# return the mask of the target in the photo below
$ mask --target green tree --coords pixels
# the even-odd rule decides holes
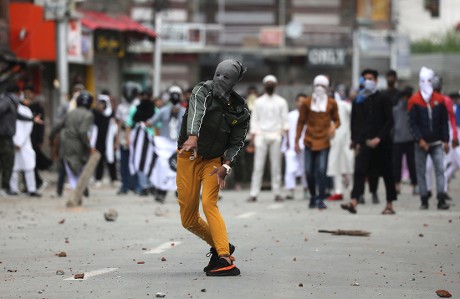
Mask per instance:
[[[422,39],[412,42],[411,47],[412,53],[460,53],[460,32],[455,30],[450,30],[445,33],[440,35],[434,35],[431,37]]]

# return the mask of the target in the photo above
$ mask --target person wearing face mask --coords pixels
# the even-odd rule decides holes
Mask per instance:
[[[392,164],[392,149],[391,132],[393,125],[392,103],[380,92],[377,89],[378,71],[366,68],[361,74],[364,79],[363,88],[359,93],[362,98],[362,110],[357,114],[352,112],[352,124],[354,117],[360,117],[360,126],[353,131],[352,137],[356,153],[354,175],[354,182],[350,202],[342,204],[341,208],[348,211],[353,214],[357,213],[358,199],[363,195],[365,179],[368,175],[371,167],[375,167],[383,177],[386,191],[386,205],[382,213],[383,215],[395,214],[392,203],[397,197],[393,175]]]
[[[444,152],[448,154],[449,148],[449,133],[448,114],[444,96],[433,90],[434,71],[428,68],[422,66],[419,76],[419,92],[415,93],[409,100],[408,106],[410,127],[416,142],[415,149],[415,158],[417,177],[421,199],[421,209],[425,210],[429,208],[428,202],[429,198],[427,187],[426,172],[427,157],[431,156],[435,170],[438,203],[437,208],[440,210],[446,210],[450,208],[446,201],[446,194],[444,191],[445,184],[444,167]]]
[[[266,75],[263,80],[265,91],[263,95],[255,100],[252,113],[250,128],[250,140],[249,147],[254,147],[255,152],[254,157],[254,165],[251,182],[250,196],[246,202],[256,202],[261,189],[262,182],[266,158],[268,151],[270,158],[271,182],[271,191],[274,193],[276,202],[281,202],[285,200],[281,195],[281,142],[284,135],[288,139],[289,126],[288,115],[288,105],[286,100],[275,93],[277,81],[276,77],[272,75]]]
[[[246,69],[239,61],[228,59],[218,64],[213,79],[197,84],[193,89],[187,110],[184,115],[178,141],[177,170],[177,184],[178,200],[183,227],[198,236],[211,246],[211,257],[207,266],[203,269],[207,276],[235,276],[240,274],[240,270],[235,266],[231,255],[235,249],[235,245],[229,244],[226,226],[217,206],[219,190],[225,188],[225,177],[231,173],[232,166],[238,154],[242,149],[249,126],[250,115],[245,99],[233,90],[234,86],[240,81]],[[202,206],[206,221],[201,217],[199,211],[200,189],[202,193]]]
[[[326,199],[326,179],[327,163],[330,146],[330,139],[333,138],[336,129],[340,126],[340,122],[337,104],[334,99],[328,96],[329,79],[323,75],[319,75],[314,78],[312,96],[307,98],[300,107],[299,112],[299,118],[297,124],[295,143],[294,147],[296,152],[300,152],[300,147],[298,143],[305,126],[306,130],[303,141],[305,146],[305,170],[307,177],[308,185],[311,195],[309,208],[316,208],[323,209],[327,208],[323,201]]]
[[[167,140],[162,141],[158,140],[154,140],[158,148],[161,144],[173,142],[176,143],[179,136],[182,120],[186,110],[181,104],[182,91],[180,87],[176,86],[171,86],[169,89],[169,101],[162,107],[159,110],[155,115],[146,122],[146,126],[154,126],[160,122],[159,136]],[[155,190],[155,200],[160,203],[164,203],[167,192],[160,184],[154,184]],[[159,138],[155,137],[153,138],[157,139]]]

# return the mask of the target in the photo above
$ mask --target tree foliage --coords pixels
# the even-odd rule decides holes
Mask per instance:
[[[450,30],[445,33],[440,35],[434,35],[431,37],[422,39],[412,42],[411,47],[412,53],[460,53],[460,32],[455,30]]]

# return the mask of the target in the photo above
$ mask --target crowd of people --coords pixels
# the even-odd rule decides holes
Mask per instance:
[[[401,190],[402,177],[407,177],[414,195],[420,195],[422,209],[428,209],[428,201],[433,193],[433,168],[436,185],[436,196],[439,209],[449,209],[448,183],[460,166],[457,129],[460,124],[459,93],[442,94],[442,78],[431,69],[424,67],[420,71],[419,90],[398,86],[397,72],[390,70],[386,75],[387,89],[377,90],[379,74],[370,68],[362,72],[358,90],[348,89],[342,84],[337,84],[332,89],[328,75],[318,75],[313,79],[311,96],[301,93],[296,96],[293,109],[289,111],[288,101],[276,93],[278,81],[274,75],[266,75],[262,81],[264,91],[259,94],[255,86],[249,86],[246,97],[246,104],[251,115],[248,132],[241,149],[237,154],[234,182],[236,189],[240,190],[244,179],[250,182],[248,202],[256,202],[267,178],[266,163],[268,155],[271,192],[277,202],[296,198],[296,184],[301,183],[303,191],[302,197],[309,200],[309,208],[327,209],[326,200],[344,200],[350,191],[350,202],[341,205],[343,209],[356,214],[358,205],[364,203],[364,188],[367,181],[373,204],[381,202],[377,193],[379,177],[383,177],[386,193],[385,214],[394,214],[393,202]],[[122,195],[132,191],[142,196],[153,194],[156,201],[163,203],[169,190],[175,190],[175,148],[189,103],[193,98],[192,87],[185,92],[178,86],[172,86],[159,97],[153,97],[149,90],[143,90],[136,82],[126,82],[122,87],[122,100],[118,104],[106,89],[94,98],[80,83],[74,86],[70,101],[59,108],[58,120],[50,131],[51,156],[58,167],[57,196],[62,196],[66,180],[71,189],[75,188],[80,174],[91,153],[97,150],[102,155],[94,172],[93,186],[98,187],[102,184],[105,168],[107,168],[111,184],[119,187],[117,194]],[[39,97],[35,95],[33,86],[25,86],[22,91],[13,83],[1,96],[1,124],[0,128],[2,185],[3,193],[11,196],[25,191],[29,196],[39,196],[48,183],[40,177],[40,170],[48,169],[52,162],[43,151],[45,139],[45,111]],[[172,172],[168,184],[158,173],[165,173],[165,168]],[[154,146],[151,152],[146,151],[150,143]]]
[[[310,209],[327,209],[327,201],[344,200],[348,189],[350,200],[341,204],[341,208],[353,214],[357,213],[359,204],[365,204],[364,193],[367,180],[374,205],[380,202],[377,191],[379,178],[383,178],[386,194],[386,202],[382,215],[396,214],[393,202],[397,199],[404,176],[408,177],[414,195],[420,196],[422,210],[429,209],[429,200],[433,195],[433,168],[436,185],[437,210],[449,210],[449,182],[460,167],[460,151],[457,132],[460,125],[460,92],[445,95],[442,90],[442,78],[431,69],[424,67],[420,70],[418,90],[398,86],[397,72],[391,70],[386,73],[386,89],[378,90],[379,73],[372,69],[362,70],[358,90],[349,90],[342,84],[331,85],[332,78],[319,73],[313,80],[311,96],[301,92],[296,96],[293,110],[289,111],[288,101],[276,93],[278,81],[274,75],[266,75],[262,81],[264,90],[260,95],[254,86],[249,87],[245,99],[233,90],[247,69],[237,60],[224,60],[217,67],[213,79],[199,83],[185,92],[178,86],[172,86],[158,98],[133,81],[122,85],[122,99],[119,104],[106,89],[95,97],[81,84],[75,84],[69,102],[59,108],[58,118],[50,131],[51,159],[43,151],[45,136],[45,111],[32,86],[27,86],[21,90],[17,84],[11,84],[0,96],[0,168],[2,195],[15,196],[22,192],[38,198],[48,183],[40,177],[40,170],[49,169],[54,159],[58,170],[56,196],[63,196],[66,177],[71,190],[76,188],[83,170],[94,153],[98,152],[100,157],[94,170],[92,187],[101,186],[106,166],[112,187],[118,186],[118,196],[133,192],[143,197],[152,194],[157,202],[164,204],[168,191],[174,191],[178,201],[183,226],[211,245],[211,258],[204,270],[208,276],[232,276],[241,273],[231,258],[236,246],[229,243],[224,221],[217,207],[220,189],[225,189],[227,177],[235,166],[234,184],[239,191],[246,172],[251,172],[248,203],[257,202],[264,182],[266,161],[269,155],[271,192],[276,203],[297,198],[298,183]],[[199,216],[200,199],[206,219]],[[83,194],[90,196],[87,186]]]

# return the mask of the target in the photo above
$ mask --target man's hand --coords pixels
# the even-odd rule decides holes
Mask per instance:
[[[457,139],[453,139],[452,142],[452,147],[455,148],[459,146],[459,140]]]
[[[422,150],[427,151],[429,150],[429,146],[428,142],[427,144],[425,140],[421,138],[419,141],[419,146]]]
[[[15,149],[16,151],[20,151],[21,149],[21,147],[17,145],[15,145]]]
[[[96,148],[92,147],[89,149],[89,154],[91,155],[95,153],[96,152],[97,152]]]
[[[223,166],[217,167],[214,166],[214,168],[211,172],[210,174],[211,176],[215,174],[217,174],[217,181],[220,189],[223,190],[225,187],[225,179],[227,175],[227,171]]]
[[[368,140],[366,140],[366,145],[371,148],[376,148],[380,142],[381,141],[380,138],[376,137],[375,138]]]
[[[40,125],[44,125],[44,121],[41,118],[41,114],[37,114],[33,119],[33,122]]]
[[[328,135],[329,139],[330,139],[334,138],[336,129],[336,127],[332,125],[331,126],[329,130]]]
[[[294,149],[297,154],[301,152],[301,151],[300,147],[298,143],[299,142],[295,143]]]
[[[446,143],[443,143],[444,152],[447,154],[449,151],[449,146],[448,142],[444,142]]]
[[[179,151],[179,154],[182,154],[183,151],[193,151],[193,155],[192,155],[195,159],[197,156],[197,143],[198,137],[194,135],[190,135],[187,140],[183,143],[182,147]]]

